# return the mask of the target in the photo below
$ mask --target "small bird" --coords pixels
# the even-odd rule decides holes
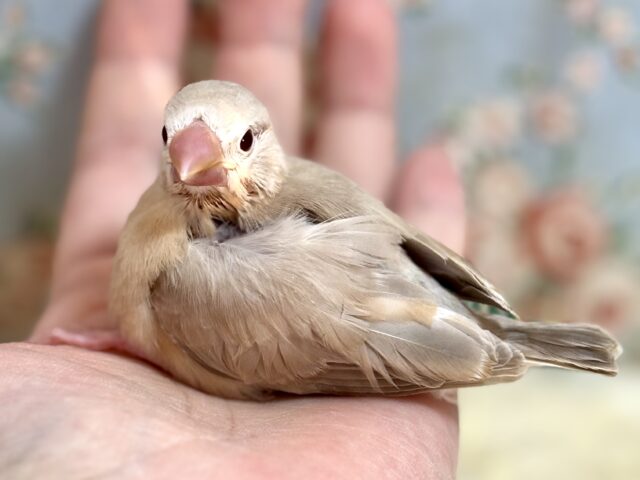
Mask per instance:
[[[530,365],[549,365],[615,375],[619,344],[600,327],[522,322],[496,289],[458,255],[405,222],[342,175],[309,161],[284,155],[265,107],[244,87],[230,82],[205,81],[187,85],[170,100],[165,112],[163,166],[155,183],[145,192],[129,218],[119,242],[112,277],[110,311],[117,318],[126,347],[168,371],[178,379],[205,392],[229,398],[265,400],[277,393],[367,395],[409,395],[428,391],[512,381],[521,377]],[[484,314],[472,304],[483,304],[500,313]]]

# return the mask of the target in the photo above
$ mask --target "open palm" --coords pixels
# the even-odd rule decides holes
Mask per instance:
[[[311,397],[282,399],[264,404],[218,399],[184,386],[148,364],[117,354],[24,343],[0,347],[0,400],[4,409],[0,422],[0,469],[12,478],[356,478],[453,478],[457,453],[456,408],[427,396],[400,399]],[[102,13],[95,64],[89,86],[87,104],[75,171],[65,208],[56,254],[51,301],[31,340],[44,344],[55,327],[79,330],[116,328],[106,312],[107,287],[118,234],[135,202],[157,173],[163,105],[179,87],[178,64],[187,22],[187,1],[107,0]],[[354,178],[366,189],[391,203],[402,215],[458,251],[465,233],[461,187],[447,158],[436,145],[416,151],[398,172],[394,161],[395,25],[387,0],[336,0],[327,2],[320,47],[322,110],[309,156]],[[220,35],[214,77],[236,81],[250,88],[269,108],[281,141],[288,153],[300,153],[303,97],[301,55],[304,0],[228,0],[219,2]]]

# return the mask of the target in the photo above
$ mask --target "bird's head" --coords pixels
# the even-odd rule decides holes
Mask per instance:
[[[277,193],[285,173],[286,165],[284,154],[276,137],[266,108],[255,96],[242,86],[229,82],[209,80],[191,84],[183,88],[169,102],[165,111],[165,121],[162,133],[164,142],[165,178],[169,192],[183,196],[215,216],[230,217],[246,208],[254,201]]]

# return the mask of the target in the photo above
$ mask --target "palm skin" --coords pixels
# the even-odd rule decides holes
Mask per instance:
[[[0,469],[12,478],[93,478],[381,478],[453,478],[457,453],[457,408],[427,396],[399,399],[373,398],[291,397],[264,404],[218,399],[184,386],[149,364],[119,354],[88,351],[72,347],[20,343],[1,346],[0,400],[6,409],[0,419]],[[31,339],[45,344],[53,328],[83,329],[114,329],[106,310],[108,282],[119,231],[137,199],[156,174],[164,103],[178,89],[177,68],[187,13],[187,1],[168,1],[161,12],[153,1],[108,0],[102,13],[96,64],[90,82],[83,130],[80,138],[78,158],[63,217],[55,261],[51,301]],[[323,111],[310,155],[359,181],[365,188],[392,203],[403,216],[459,251],[464,234],[463,200],[456,174],[440,149],[428,146],[415,153],[396,175],[393,154],[393,107],[395,76],[395,35],[393,18],[386,1],[378,0],[328,1],[321,45]],[[221,31],[214,77],[234,80],[251,88],[268,106],[286,150],[296,154],[300,140],[302,76],[299,58],[304,0],[229,0],[220,4]]]
[[[433,472],[431,478],[450,478],[455,459],[455,407],[423,397],[402,399],[307,397],[276,400],[267,404],[226,400],[206,395],[176,382],[152,367],[117,355],[87,351],[71,347],[46,347],[19,344],[3,348],[0,357],[10,373],[3,382],[20,388],[11,392],[3,388],[4,414],[1,419],[3,436],[12,445],[4,445],[0,457],[5,472],[11,472],[8,478],[41,478],[46,472],[52,478],[334,478],[425,478],[425,472]]]

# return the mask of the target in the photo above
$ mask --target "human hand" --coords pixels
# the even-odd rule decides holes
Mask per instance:
[[[114,354],[86,351],[75,348],[17,344],[0,347],[0,357],[7,373],[0,381],[0,398],[5,406],[1,429],[0,470],[30,477],[45,475],[64,478],[103,476],[261,478],[337,478],[341,477],[452,478],[455,470],[457,443],[456,408],[427,396],[399,399],[310,397],[280,400],[264,404],[224,400],[208,396],[174,381],[147,364]],[[155,178],[161,144],[162,110],[166,101],[179,88],[178,65],[187,14],[187,1],[170,0],[161,5],[151,1],[108,0],[102,14],[97,57],[89,86],[87,107],[75,171],[63,217],[55,261],[51,302],[32,338],[44,342],[54,327],[73,329],[114,328],[106,312],[107,287],[118,234],[140,194]],[[372,193],[384,198],[412,222],[459,251],[462,244],[464,225],[461,187],[447,158],[438,147],[426,147],[413,155],[399,172],[394,161],[395,25],[385,0],[328,1],[321,45],[322,111],[310,156],[353,177]],[[226,0],[220,4],[221,29],[215,77],[237,81],[252,89],[269,108],[285,150],[299,153],[303,89],[301,63],[303,0]]]

